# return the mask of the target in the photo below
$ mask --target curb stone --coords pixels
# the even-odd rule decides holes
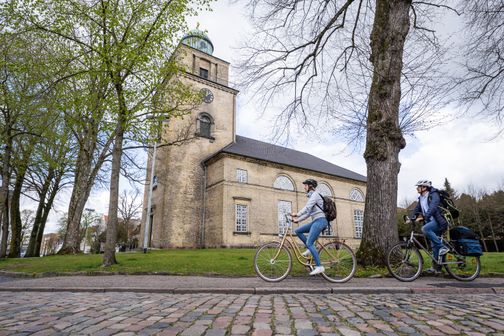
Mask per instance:
[[[305,294],[309,293],[314,294],[362,294],[366,295],[373,294],[504,294],[504,289],[500,288],[408,288],[404,287],[390,288],[386,287],[382,288],[347,287],[337,288],[321,288],[317,289],[311,288],[221,288],[118,288],[88,287],[70,287],[62,288],[40,287],[0,287],[0,292],[70,292],[83,293],[87,292],[91,293],[120,292],[174,294],[196,294],[200,293],[223,294],[259,294],[263,295],[274,294]]]

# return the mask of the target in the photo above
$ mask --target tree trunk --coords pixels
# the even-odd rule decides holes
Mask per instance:
[[[36,244],[39,228],[46,223],[42,223],[42,218],[43,210],[46,204],[46,197],[49,190],[49,187],[54,176],[54,169],[50,168],[44,182],[42,188],[39,193],[39,203],[36,211],[36,215],[31,233],[27,251],[26,252],[25,257],[33,257],[38,256],[36,252]]]
[[[111,178],[110,185],[110,194],[108,218],[106,233],[106,238],[105,249],[103,259],[103,266],[109,266],[117,263],[115,256],[115,252],[117,236],[118,209],[119,189],[120,165],[121,167],[122,148],[124,129],[123,125],[125,125],[121,117],[117,127],[117,131],[114,144],[112,156]]]
[[[1,229],[0,254],[0,258],[6,257],[7,251],[7,247],[9,231],[9,207],[8,203],[9,197],[9,184],[11,175],[10,172],[10,166],[11,152],[12,142],[10,134],[7,129],[6,142],[4,151],[2,169],[2,184],[0,190],[0,207]]]
[[[93,155],[95,147],[96,139],[88,139],[84,139],[86,144],[80,147],[76,167],[76,171],[74,179],[74,184],[68,210],[67,227],[62,247],[58,253],[59,254],[75,254],[80,252],[80,223],[83,211],[91,190],[94,180],[91,173],[93,161]]]
[[[9,258],[18,258],[21,256],[22,232],[22,226],[20,210],[20,199],[22,187],[26,170],[24,169],[19,171],[17,176],[12,196],[10,208],[11,218],[11,236],[9,254]]]
[[[495,252],[499,252],[499,248],[497,242],[496,237],[494,232],[492,220],[491,221],[490,215],[487,214],[488,218],[488,223],[489,221],[492,237],[493,243],[494,241]]]
[[[56,195],[58,192],[60,183],[63,176],[64,172],[60,172],[62,174],[57,177],[52,190],[50,194],[47,202],[43,210],[42,219],[41,224],[38,231],[35,248],[35,252],[36,256],[40,255],[41,244],[42,242],[45,225],[47,223],[47,219],[55,199]]]
[[[74,180],[74,185],[68,211],[67,228],[64,240],[63,245],[58,254],[74,254],[80,252],[80,244],[81,240],[80,227],[80,222],[84,208],[97,175],[101,168],[108,154],[109,147],[114,138],[112,134],[106,142],[97,158],[93,158],[96,149],[97,135],[97,125],[89,129],[81,141],[85,143],[79,150],[76,168],[76,174]],[[93,161],[95,163],[93,168]]]
[[[367,165],[367,188],[363,232],[363,236],[357,256],[361,265],[384,265],[388,249],[398,241],[398,235],[396,219],[397,203],[397,178],[400,168],[400,163],[398,157],[400,150],[404,148],[406,144],[399,126],[399,107],[401,95],[401,89],[400,85],[404,45],[410,24],[409,15],[411,0],[377,0],[373,28],[371,35],[371,47],[372,53],[370,59],[373,66],[373,75],[368,104],[367,136],[366,149],[364,155]]]

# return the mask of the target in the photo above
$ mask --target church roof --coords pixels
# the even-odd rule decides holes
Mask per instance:
[[[309,154],[295,150],[240,136],[236,135],[236,142],[225,147],[217,153],[228,153],[266,161],[290,166],[328,174],[358,181],[366,182],[367,180],[365,176],[359,174],[331,163]]]

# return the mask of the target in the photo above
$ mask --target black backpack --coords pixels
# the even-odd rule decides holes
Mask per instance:
[[[438,191],[440,198],[440,204],[439,206],[443,212],[448,212],[451,216],[453,219],[457,219],[460,215],[460,211],[456,208],[454,202],[451,198],[449,193],[445,190],[438,190]]]
[[[334,220],[335,220],[337,216],[337,212],[335,203],[331,198],[327,196],[323,196],[319,193],[323,201],[323,208],[320,208],[317,203],[316,205],[324,212],[326,218],[329,223]]]

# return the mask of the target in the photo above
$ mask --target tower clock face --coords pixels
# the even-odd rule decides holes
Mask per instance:
[[[213,101],[214,97],[213,92],[206,88],[204,88],[200,90],[204,96],[203,101],[206,103],[211,103]]]

